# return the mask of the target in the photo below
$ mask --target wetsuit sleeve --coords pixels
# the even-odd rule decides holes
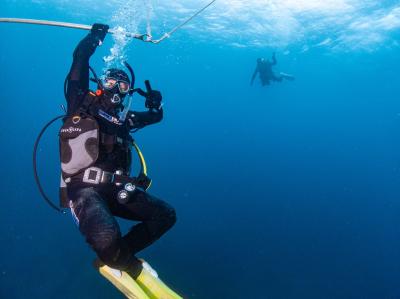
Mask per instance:
[[[161,121],[163,117],[163,109],[161,108],[159,109],[150,109],[147,111],[141,112],[133,111],[129,111],[128,115],[128,119],[127,119],[129,124],[130,130],[136,129],[140,129],[146,126],[157,123]]]
[[[73,56],[73,60],[72,65],[70,71],[68,75],[67,84],[67,114],[74,113],[79,107],[84,98],[88,91],[89,87],[89,60],[95,51],[99,43],[99,37],[95,34],[91,32],[83,39],[80,42],[74,51]]]
[[[257,65],[255,70],[251,79],[251,83],[249,84],[253,85],[253,83],[257,74],[259,71],[258,65]]]

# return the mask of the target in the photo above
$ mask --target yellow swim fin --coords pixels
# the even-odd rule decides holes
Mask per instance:
[[[184,299],[177,294],[161,281],[158,277],[158,275],[155,270],[151,268],[151,267],[146,261],[142,260],[143,269],[139,275],[136,279],[136,281],[141,288],[146,292],[150,299]]]
[[[95,267],[99,270],[100,274],[108,280],[129,299],[150,299],[150,297],[145,293],[134,279],[126,273],[126,272],[111,268],[97,260],[94,263]]]

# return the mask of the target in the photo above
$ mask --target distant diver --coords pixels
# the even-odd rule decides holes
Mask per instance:
[[[270,81],[282,82],[283,80],[284,79],[292,81],[295,79],[294,76],[288,74],[282,73],[282,72],[277,75],[273,72],[272,67],[276,65],[277,63],[275,52],[274,52],[272,56],[272,61],[269,60],[264,58],[258,58],[256,68],[251,79],[251,83],[249,84],[253,85],[255,79],[258,73],[261,81],[262,86],[270,85]]]
[[[109,25],[94,24],[89,34],[81,40],[74,51],[72,65],[66,80],[67,113],[60,131],[60,142],[61,168],[62,172],[60,194],[63,207],[69,207],[81,233],[98,257],[96,265],[104,276],[101,269],[108,266],[109,279],[114,282],[121,277],[130,276],[131,285],[136,282],[142,289],[154,287],[157,277],[147,263],[138,259],[135,255],[158,239],[176,223],[176,212],[170,205],[146,192],[151,182],[143,170],[138,177],[130,177],[131,152],[136,145],[130,134],[146,126],[160,122],[163,118],[162,97],[160,91],[152,90],[148,81],[146,81],[147,93],[140,89],[134,89],[135,77],[132,69],[126,62],[125,64],[131,75],[130,78],[124,70],[114,68],[106,70],[104,76],[99,79],[93,71],[94,79],[89,79],[89,60],[108,33]],[[139,112],[129,110],[131,96],[135,91],[144,97],[147,111]],[[120,227],[115,217],[119,217],[137,222],[126,235],[122,236]],[[89,88],[89,80],[97,82],[97,91],[92,92]],[[120,276],[113,274],[113,268],[122,271]],[[176,295],[171,297],[159,295],[163,298],[181,298]],[[136,149],[141,159],[143,155]],[[117,287],[123,282],[116,282]],[[150,280],[152,286],[147,286]]]

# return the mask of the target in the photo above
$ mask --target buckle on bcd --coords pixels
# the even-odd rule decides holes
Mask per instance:
[[[84,175],[82,181],[86,183],[95,184],[99,184],[101,180],[103,171],[99,168],[95,167],[90,167],[85,170]]]

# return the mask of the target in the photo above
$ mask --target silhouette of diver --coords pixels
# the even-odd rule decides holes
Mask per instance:
[[[275,52],[274,52],[272,56],[272,61],[269,60],[264,58],[258,58],[257,61],[257,65],[252,77],[250,85],[251,84],[252,86],[255,79],[255,78],[258,73],[261,81],[262,86],[269,85],[271,81],[282,82],[283,80],[284,79],[292,81],[294,80],[294,76],[288,74],[282,73],[282,72],[278,75],[273,72],[272,67],[276,65],[277,63]]]

